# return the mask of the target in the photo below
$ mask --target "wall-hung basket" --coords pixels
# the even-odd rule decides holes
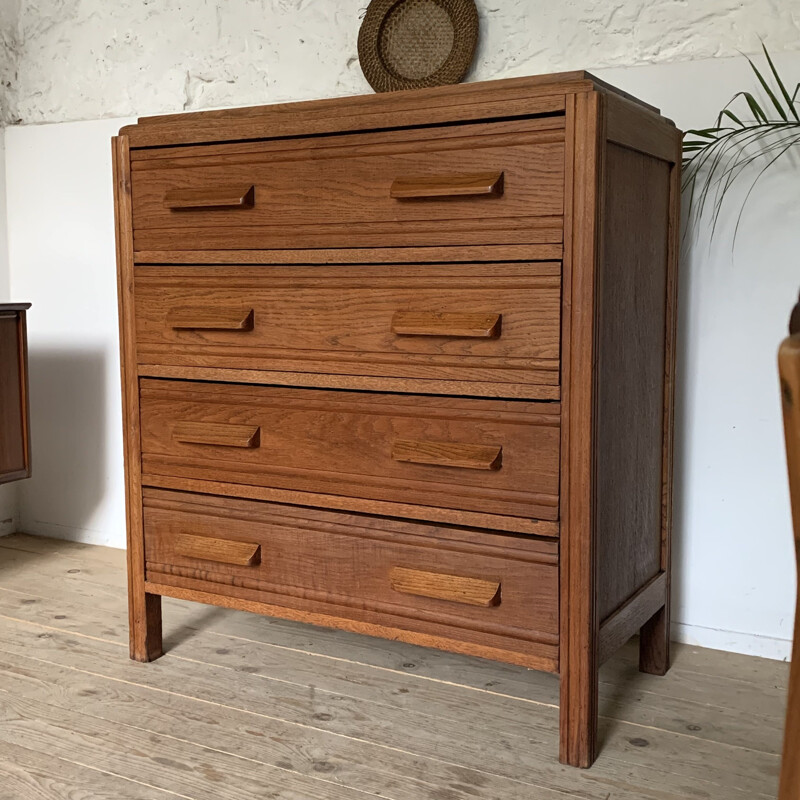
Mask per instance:
[[[372,87],[379,92],[419,88],[458,83],[462,80],[472,62],[478,38],[478,15],[474,0],[371,0],[358,36],[358,51],[362,71]]]

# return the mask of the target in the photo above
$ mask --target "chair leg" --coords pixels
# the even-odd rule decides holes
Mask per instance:
[[[639,668],[640,672],[663,676],[670,668],[670,626],[669,601],[640,629],[640,641]]]
[[[161,596],[144,592],[143,588],[138,592],[132,591],[129,600],[129,615],[130,655],[131,659],[142,662],[148,662],[156,659],[162,655],[162,629]]]

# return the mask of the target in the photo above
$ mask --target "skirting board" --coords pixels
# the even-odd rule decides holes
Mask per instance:
[[[16,487],[12,482],[8,484],[0,485],[0,536],[4,536],[12,533],[16,531],[17,523],[17,513],[18,509]]]
[[[671,629],[671,637],[673,641],[695,646],[782,661],[789,661],[791,654],[792,644],[791,640],[750,633],[720,630],[677,622],[673,622]]]

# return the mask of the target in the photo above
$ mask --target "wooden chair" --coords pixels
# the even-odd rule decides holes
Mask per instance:
[[[800,301],[792,313],[789,329],[790,336],[782,343],[779,352],[779,361],[788,467],[798,571],[800,578]],[[779,800],[800,800],[800,598],[799,594],[795,623],[794,642],[790,679],[787,717],[779,796]]]

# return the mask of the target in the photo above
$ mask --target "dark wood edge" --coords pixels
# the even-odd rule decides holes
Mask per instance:
[[[31,308],[32,304],[30,303],[0,303],[0,313],[7,312],[11,312],[26,311]]]
[[[666,604],[668,584],[666,573],[661,572],[641,588],[603,621],[600,627],[599,637],[598,660],[599,664],[604,663]]]
[[[596,582],[597,556],[594,532],[595,514],[594,472],[596,467],[594,442],[595,396],[594,354],[595,334],[596,261],[602,251],[601,232],[605,138],[604,94],[591,92],[568,98],[567,117],[567,194],[565,206],[565,253],[563,277],[562,388],[562,465],[560,595],[560,678],[560,761],[569,765],[586,768],[592,765],[597,752],[598,652],[599,625]]]
[[[19,367],[20,373],[20,406],[22,410],[24,467],[17,479],[31,478],[32,472],[30,409],[29,375],[28,360],[27,321],[26,311],[31,307],[30,303],[20,304],[18,312]]]
[[[133,272],[132,223],[129,142],[125,136],[112,137],[112,163],[114,187],[115,221],[118,289],[121,382],[122,386],[122,414],[125,479],[130,657],[139,661],[151,661],[162,654],[160,598],[147,593],[144,586],[145,570],[144,538],[142,512],[141,461],[138,383],[136,364],[135,319],[133,304],[134,278]]]
[[[557,659],[514,652],[493,647],[488,647],[437,636],[371,623],[367,623],[317,612],[308,612],[261,602],[149,582],[145,584],[146,591],[151,594],[165,596],[256,613],[267,616],[303,622],[392,640],[514,664],[546,672],[557,672],[558,665]]]

